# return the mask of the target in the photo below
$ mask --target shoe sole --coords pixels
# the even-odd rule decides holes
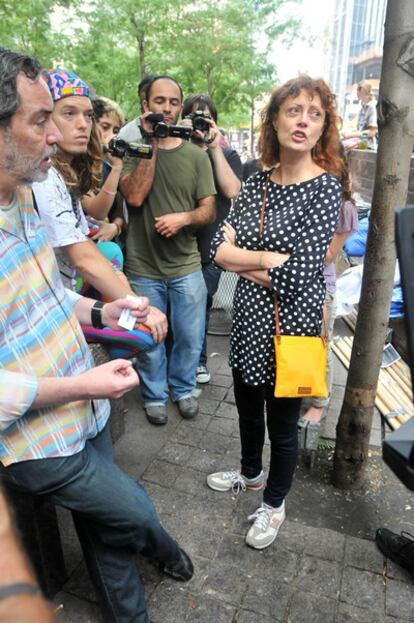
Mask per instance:
[[[227,488],[219,488],[218,486],[214,486],[214,485],[207,481],[207,484],[212,490],[220,492],[225,492],[230,491],[232,490],[232,486],[231,486]],[[252,490],[255,491],[259,491],[263,489],[264,487],[264,483],[259,483],[255,485],[247,485],[246,483],[246,489]]]
[[[200,378],[196,377],[196,380],[198,384],[206,384],[210,382],[211,378],[210,375],[207,379],[207,377]]]
[[[286,514],[282,520],[275,534],[271,540],[271,541],[264,544],[255,545],[251,543],[249,543],[247,539],[247,535],[246,534],[245,542],[248,546],[254,549],[261,550],[266,548],[273,544],[277,537],[279,533],[279,531],[283,524],[286,518]]]
[[[246,538],[245,541],[245,542],[250,548],[258,550],[262,550],[268,547],[273,544],[278,534],[277,532],[269,543],[268,541],[266,544],[258,545],[254,545],[248,542]]]
[[[146,417],[149,422],[154,425],[161,426],[159,425],[164,425],[166,424],[168,420],[168,416],[166,415],[165,414],[165,419],[161,418],[157,418],[150,415],[149,415],[145,412]]]
[[[156,420],[152,419],[147,416],[147,420],[153,425],[159,426],[167,424],[168,419],[162,420],[164,421]]]
[[[190,414],[187,413],[187,414],[182,413],[179,409],[179,412],[182,418],[185,419],[189,419],[187,420],[193,419],[198,416],[199,411],[198,410],[194,413]]]

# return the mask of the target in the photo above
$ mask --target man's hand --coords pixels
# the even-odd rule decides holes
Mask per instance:
[[[136,317],[136,325],[141,323],[148,324],[150,309],[148,297],[136,296],[135,300],[132,300],[125,298],[118,299],[110,303],[105,304],[102,309],[102,323],[106,326],[108,326],[114,329],[119,329],[118,320],[123,309],[127,308],[131,310],[131,314]]]
[[[177,234],[181,229],[189,224],[188,217],[188,213],[184,212],[180,212],[178,213],[172,213],[164,215],[160,217],[155,217],[155,230],[161,235],[167,238],[169,238]]]
[[[77,377],[78,381],[84,386],[88,396],[91,399],[105,398],[116,399],[121,397],[139,384],[139,378],[133,367],[132,362],[122,359],[116,359],[91,369]]]
[[[161,343],[165,338],[167,334],[168,328],[168,323],[165,314],[161,312],[157,307],[150,306],[148,316],[145,324],[150,328],[153,338],[156,343]]]
[[[140,118],[140,125],[144,132],[148,134],[152,134],[153,130],[153,125],[151,122],[147,121],[147,117],[152,114],[153,114],[152,111],[148,111],[144,113],[143,113]]]

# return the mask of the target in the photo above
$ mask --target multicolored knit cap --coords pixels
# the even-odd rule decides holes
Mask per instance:
[[[58,68],[45,70],[42,71],[42,76],[46,82],[54,102],[68,96],[85,96],[90,98],[90,91],[88,85],[83,81],[73,72]]]

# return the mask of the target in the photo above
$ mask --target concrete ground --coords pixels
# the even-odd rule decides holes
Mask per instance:
[[[194,577],[188,584],[178,583],[161,575],[155,567],[140,559],[138,563],[146,589],[149,613],[153,623],[352,623],[400,623],[414,620],[413,584],[410,576],[382,557],[373,540],[377,527],[386,526],[398,532],[403,529],[414,533],[414,503],[412,494],[402,485],[384,464],[381,457],[381,424],[379,416],[375,416],[371,439],[371,458],[365,487],[357,492],[345,492],[334,488],[330,482],[336,425],[346,380],[346,369],[336,360],[335,383],[328,417],[323,424],[321,440],[313,470],[309,469],[302,457],[297,470],[293,488],[287,499],[287,518],[274,545],[261,552],[249,549],[243,541],[248,527],[247,516],[260,505],[260,492],[246,492],[237,496],[210,491],[205,483],[208,472],[239,466],[238,426],[230,370],[227,364],[228,337],[209,336],[211,382],[204,386],[200,399],[200,415],[193,421],[183,421],[173,403],[168,406],[169,420],[165,427],[154,427],[147,422],[137,392],[129,394],[126,432],[115,446],[116,462],[129,474],[143,483],[152,497],[164,525],[192,557],[195,567]],[[60,517],[63,528],[65,553],[70,578],[53,602],[62,606],[57,620],[67,623],[97,623],[101,620],[69,514],[62,510]]]

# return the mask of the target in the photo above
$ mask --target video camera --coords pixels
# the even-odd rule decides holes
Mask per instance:
[[[408,206],[404,208],[396,210],[396,225],[395,229],[397,248],[401,277],[401,284],[403,292],[405,309],[405,320],[412,382],[414,388],[414,206]],[[414,415],[403,426],[386,436],[383,446],[383,456],[384,460],[397,476],[410,490],[414,491]]]
[[[125,156],[129,156],[137,158],[150,159],[152,158],[153,150],[151,145],[143,144],[138,144],[132,145],[128,143],[124,140],[119,138],[113,138],[109,143],[109,147],[104,147],[104,153],[110,153],[112,156],[123,159]]]
[[[191,136],[192,132],[192,128],[188,126],[174,125],[169,125],[164,122],[164,116],[160,113],[151,113],[144,119],[153,125],[153,130],[151,136],[158,138],[166,138],[170,136],[173,137],[181,138],[185,140],[189,140]]]
[[[210,125],[208,121],[208,117],[205,116],[204,111],[200,110],[196,110],[185,117],[185,119],[190,119],[192,122],[193,130],[198,130],[205,133],[208,133],[210,129]]]
[[[193,132],[197,130],[203,133],[202,141],[207,144],[211,142],[210,135],[209,137],[210,129],[210,123],[208,122],[209,116],[206,116],[203,110],[197,110],[183,117],[192,121]]]

